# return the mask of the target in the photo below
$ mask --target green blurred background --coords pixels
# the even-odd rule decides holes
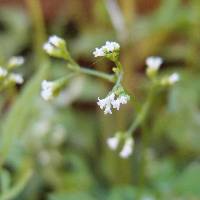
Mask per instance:
[[[200,71],[200,0],[194,0],[66,0],[0,0],[0,65],[3,65],[12,55],[23,55],[26,59],[25,65],[17,70],[24,75],[25,81],[24,85],[10,88],[0,94],[0,183],[1,188],[0,199],[29,200],[135,200],[200,200]],[[93,49],[109,40],[120,42],[121,48],[121,59],[125,72],[124,85],[128,92],[134,96],[134,100],[119,111],[110,116],[105,116],[96,106],[97,96],[104,97],[112,86],[101,80],[85,76],[81,76],[73,79],[59,97],[51,103],[44,102],[39,95],[41,81],[46,78],[52,80],[57,78],[68,72],[63,61],[47,57],[41,48],[48,36],[55,34],[64,38],[75,60],[82,66],[96,69],[111,73],[112,63],[99,59],[94,59],[92,55]],[[145,58],[154,55],[160,55],[164,60],[161,70],[161,74],[176,71],[181,74],[181,81],[171,89],[160,93],[157,97],[145,122],[133,133],[135,141],[135,147],[133,155],[127,160],[120,159],[116,152],[110,151],[106,145],[106,139],[119,130],[126,130],[147,96],[148,81],[145,74]]]

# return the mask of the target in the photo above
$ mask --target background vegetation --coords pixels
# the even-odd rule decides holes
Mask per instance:
[[[25,76],[25,83],[21,86],[11,87],[0,93],[0,180],[1,186],[0,199],[33,200],[45,199],[52,200],[91,200],[95,199],[100,200],[151,200],[155,199],[168,200],[200,200],[200,147],[199,143],[200,139],[200,60],[199,56],[200,40],[200,0],[185,1],[177,0],[134,0],[70,0],[48,1],[28,0],[22,1],[0,0],[0,65],[4,65],[12,55],[23,55],[26,59],[25,65],[17,70]],[[42,47],[48,35],[58,35],[66,39],[70,51],[77,62],[82,66],[110,72],[113,64],[102,60],[93,59],[92,52],[94,48],[105,43],[106,39],[119,42],[122,48],[121,53],[121,60],[125,70],[124,84],[128,91],[135,97],[133,101],[111,116],[106,116],[96,107],[97,96],[105,96],[111,85],[97,79],[84,76],[73,79],[61,96],[54,101],[49,103],[43,101],[39,94],[41,81],[46,78],[54,79],[67,72],[63,62],[56,59],[51,59],[44,54]],[[161,70],[162,74],[176,70],[181,74],[181,81],[172,89],[162,92],[155,100],[148,117],[142,125],[133,134],[136,142],[133,155],[127,160],[120,159],[117,153],[110,151],[104,142],[118,130],[125,130],[140,108],[140,102],[145,101],[148,83],[145,73],[145,58],[152,55],[158,55],[164,58],[164,64]]]

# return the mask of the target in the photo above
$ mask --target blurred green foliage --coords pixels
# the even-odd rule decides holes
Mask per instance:
[[[103,71],[111,71],[111,64],[101,60],[96,61],[92,57],[92,52],[95,47],[102,44],[109,39],[118,41],[122,47],[121,59],[125,69],[125,77],[124,84],[128,90],[135,98],[131,104],[121,110],[108,117],[96,110],[96,100],[98,96],[103,96],[111,86],[99,80],[83,76],[73,79],[61,96],[52,103],[43,102],[39,96],[40,82],[46,77],[52,79],[68,72],[63,63],[55,59],[48,60],[44,55],[38,56],[38,49],[32,47],[39,41],[38,36],[37,19],[34,23],[34,17],[20,8],[6,7],[0,8],[0,44],[0,65],[4,64],[9,57],[21,54],[26,57],[26,63],[21,71],[24,73],[26,82],[22,88],[13,87],[1,93],[0,98],[0,151],[0,162],[1,166],[0,177],[1,194],[0,199],[33,200],[38,199],[61,200],[95,199],[104,200],[151,200],[155,199],[168,200],[200,200],[200,165],[199,161],[200,121],[200,61],[199,57],[200,37],[199,31],[200,25],[200,0],[192,0],[185,2],[178,0],[162,0],[156,9],[147,14],[136,11],[137,1],[130,0],[124,1],[118,1],[121,9],[123,20],[125,24],[123,32],[128,34],[122,38],[114,27],[110,15],[113,10],[106,9],[106,1],[95,0],[88,8],[90,15],[88,19],[85,17],[86,11],[82,1],[68,1],[71,10],[66,14],[62,13],[45,27],[50,34],[58,34],[66,39],[70,50],[79,64],[83,66],[96,68]],[[181,74],[181,80],[179,84],[170,90],[161,92],[155,100],[145,124],[134,133],[136,143],[134,153],[130,159],[122,160],[114,153],[109,150],[105,143],[106,139],[120,129],[126,129],[138,108],[138,104],[146,98],[146,88],[147,82],[144,70],[144,59],[151,55],[161,55],[165,61],[161,71],[164,74],[175,69]]]

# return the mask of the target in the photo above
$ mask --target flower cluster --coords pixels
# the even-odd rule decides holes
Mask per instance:
[[[48,81],[44,80],[43,82],[42,80],[41,89],[42,87],[41,93],[41,97],[45,100],[47,101],[52,99],[54,97],[54,93],[53,95],[55,86],[54,82],[50,81]]]
[[[112,108],[119,110],[121,104],[126,104],[130,98],[127,94],[122,94],[118,96],[117,97],[115,100],[115,94],[114,92],[112,93],[105,98],[103,99],[98,98],[98,102],[97,103],[101,109],[105,109],[104,112],[104,114],[112,114]]]
[[[24,62],[24,58],[20,56],[16,56],[11,58],[10,59],[6,65],[4,66],[0,66],[0,77],[1,85],[1,89],[8,87],[9,85],[16,84],[21,84],[25,81],[24,80],[22,76],[22,75],[11,71],[15,68],[23,64]]]
[[[65,41],[61,38],[57,36],[53,35],[55,36],[50,36],[47,42],[43,45],[43,50],[44,48],[45,52],[51,56],[57,57],[60,58],[66,58],[66,53],[67,53]]]
[[[123,158],[127,158],[132,154],[134,145],[134,141],[132,137],[128,137],[126,138],[125,139],[124,144],[119,154],[120,157]],[[119,134],[117,134],[113,137],[111,137],[107,139],[107,144],[111,150],[116,150],[118,148],[120,141],[122,138],[123,137]]]
[[[105,54],[109,54],[114,52],[118,52],[120,49],[120,45],[118,43],[114,42],[107,41],[105,45],[99,48],[95,48],[95,51],[93,53],[94,57],[103,57],[107,55]]]

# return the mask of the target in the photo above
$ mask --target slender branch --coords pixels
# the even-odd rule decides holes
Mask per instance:
[[[106,73],[95,70],[93,70],[86,68],[80,68],[78,71],[81,73],[94,76],[105,79],[106,80],[113,83],[115,82],[115,76],[113,75],[106,74]]]
[[[153,99],[155,95],[155,87],[153,84],[152,86],[149,93],[148,97],[141,110],[141,111],[136,118],[132,123],[127,132],[128,135],[132,135],[132,134],[137,128],[145,119],[149,111],[149,109],[152,103]]]

